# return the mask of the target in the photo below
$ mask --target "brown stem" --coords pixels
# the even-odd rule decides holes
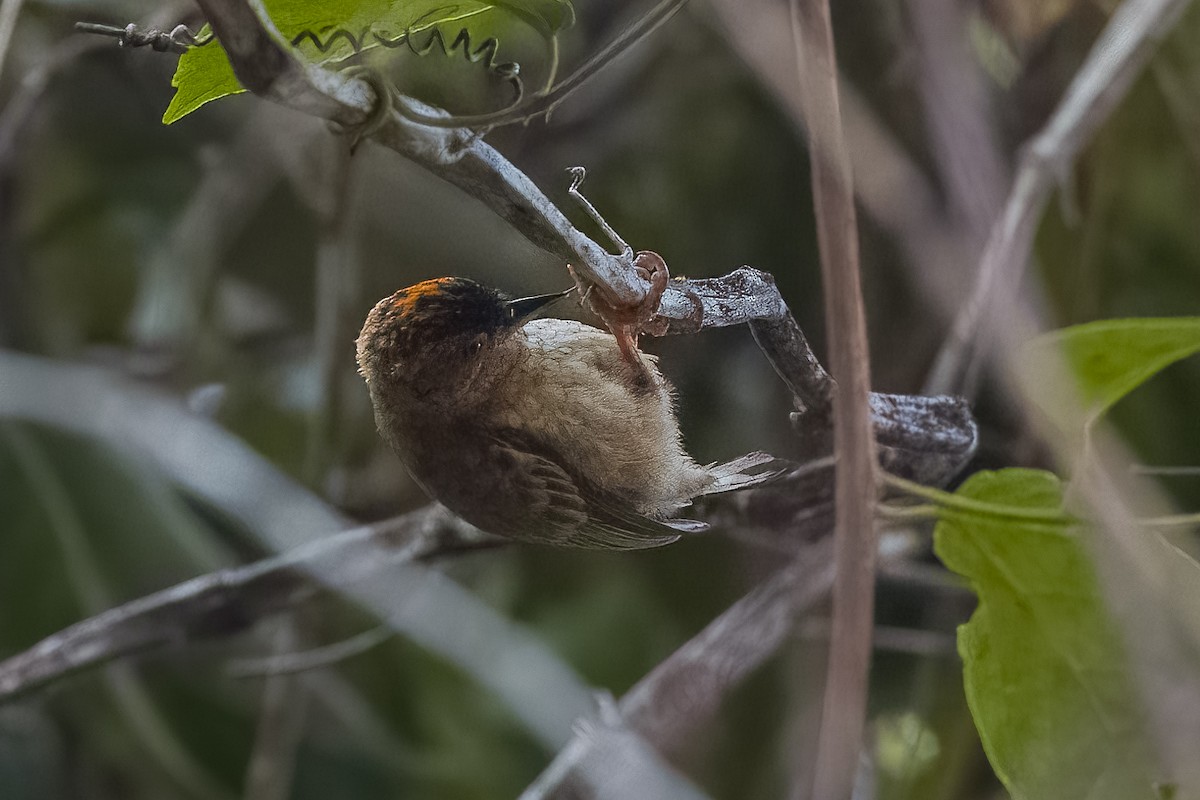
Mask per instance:
[[[836,65],[828,0],[793,0],[796,46],[804,65],[799,74],[808,123],[809,146],[832,374],[839,387],[833,398],[834,442],[837,459],[835,499],[835,574],[829,662],[813,793],[824,800],[850,799],[861,745],[866,706],[873,614],[876,545],[873,522],[876,491],[876,466],[869,405],[869,360],[860,283],[856,217],[850,164],[841,124]]]

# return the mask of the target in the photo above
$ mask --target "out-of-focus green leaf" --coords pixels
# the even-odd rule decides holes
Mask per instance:
[[[307,58],[317,64],[341,61],[359,52],[379,47],[378,37],[393,41],[406,34],[420,34],[441,26],[449,44],[463,28],[470,32],[473,52],[491,35],[500,40],[504,25],[530,26],[552,47],[556,35],[575,20],[570,0],[466,0],[449,4],[431,0],[332,0],[318,3],[311,0],[266,0],[265,5],[278,30]],[[193,47],[181,56],[172,83],[177,91],[164,114],[163,122],[168,125],[211,101],[243,91],[224,51],[215,39],[206,45]]]
[[[1059,354],[1066,359],[1074,374],[1080,397],[1093,417],[1101,415],[1122,398],[1169,365],[1200,351],[1200,318],[1144,318],[1105,320],[1069,327],[1038,338],[1029,347],[1025,361],[1035,382],[1055,368],[1053,358]]]
[[[1093,568],[1077,536],[1082,523],[1008,518],[946,507],[934,533],[935,551],[948,567],[968,579],[980,602],[970,621],[959,628],[958,647],[963,660],[967,701],[991,764],[1015,800],[1057,798],[1132,800],[1156,798],[1154,762],[1123,643],[1101,597]],[[1009,469],[975,474],[954,493],[957,497],[1025,510],[1059,511],[1062,507],[1062,485],[1054,474],[1038,470]]]

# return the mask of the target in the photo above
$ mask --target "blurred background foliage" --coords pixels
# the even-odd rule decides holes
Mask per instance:
[[[97,365],[187,402],[351,517],[373,521],[426,502],[375,434],[365,391],[353,367],[353,336],[372,303],[403,285],[441,274],[465,275],[519,295],[567,286],[563,264],[529,244],[480,204],[392,153],[366,144],[346,163],[325,125],[245,95],[212,104],[170,127],[160,125],[176,57],[82,39],[70,31],[73,21],[178,21],[194,11],[155,3],[28,0],[0,80],[0,345],[56,363]],[[801,130],[728,37],[723,15],[698,0],[659,33],[621,58],[549,119],[492,132],[494,143],[587,230],[593,228],[566,199],[566,166],[587,165],[586,194],[633,246],[662,252],[675,274],[720,275],[746,263],[773,273],[799,322],[823,354],[822,317],[807,163]],[[266,554],[261,544],[119,443],[10,419],[0,421],[0,657],[17,653],[74,621],[194,575]],[[1072,172],[1044,223],[1036,252],[1048,326],[1121,316],[1196,314],[1200,271],[1200,9],[1192,10]],[[270,651],[271,624],[237,637],[89,673],[0,709],[0,798],[213,798],[239,795],[254,741],[262,681],[228,677],[229,660]],[[473,677],[398,636],[339,666],[307,708],[292,796],[299,798],[487,798],[516,796],[551,756]],[[778,549],[712,536],[641,554],[615,555],[515,547],[460,558],[445,569],[504,615],[529,627],[588,682],[619,695],[777,565]],[[881,585],[877,617],[886,628],[921,633],[880,649],[874,667],[872,730],[879,798],[993,797],[998,793],[966,712],[952,630],[970,611],[970,600],[956,588],[895,580]],[[671,758],[714,798],[781,798],[811,749],[809,722],[823,658],[821,625],[811,625],[725,702],[718,718]],[[1105,3],[1001,0],[960,6],[1008,155],[1044,121],[1106,19]],[[791,456],[787,395],[744,329],[645,343],[675,382],[688,446],[702,462],[761,448]],[[940,154],[929,144],[907,4],[860,2],[833,4],[841,69],[906,153],[936,184]],[[861,232],[875,388],[918,392],[945,333],[948,310],[922,290],[921,269],[879,221],[864,213]],[[1114,412],[1140,459],[1152,464],[1195,464],[1200,431],[1191,421],[1200,382],[1195,360],[1176,365]],[[458,57],[397,55],[385,66],[405,90],[462,113],[507,103],[509,91]],[[1040,452],[994,385],[980,398],[981,466],[1037,463]],[[579,0],[576,25],[562,35],[563,67],[568,71],[626,25],[641,5]],[[296,624],[308,646],[342,639],[374,624],[348,602],[305,607]],[[319,269],[319,248],[341,180],[346,181],[339,272]],[[536,75],[544,44],[515,30],[502,41],[502,56]],[[1196,508],[1195,478],[1171,484],[1181,506]],[[771,2],[729,6],[736,16],[779,12]],[[45,70],[46,87],[18,104],[36,70]],[[955,263],[956,281],[966,287],[975,263]]]

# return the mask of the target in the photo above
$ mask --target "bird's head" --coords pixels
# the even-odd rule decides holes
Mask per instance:
[[[464,278],[447,277],[427,280],[398,291],[378,303],[369,314],[356,344],[359,370],[377,396],[382,392],[404,399],[436,404],[461,403],[466,392],[486,393],[487,379],[510,359],[511,348],[505,347],[530,316],[566,292],[512,300],[495,290]]]

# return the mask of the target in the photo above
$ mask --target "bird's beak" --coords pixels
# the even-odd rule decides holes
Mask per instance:
[[[506,313],[514,325],[520,326],[545,306],[575,291],[574,287],[562,292],[540,295],[512,300],[506,303]]]

